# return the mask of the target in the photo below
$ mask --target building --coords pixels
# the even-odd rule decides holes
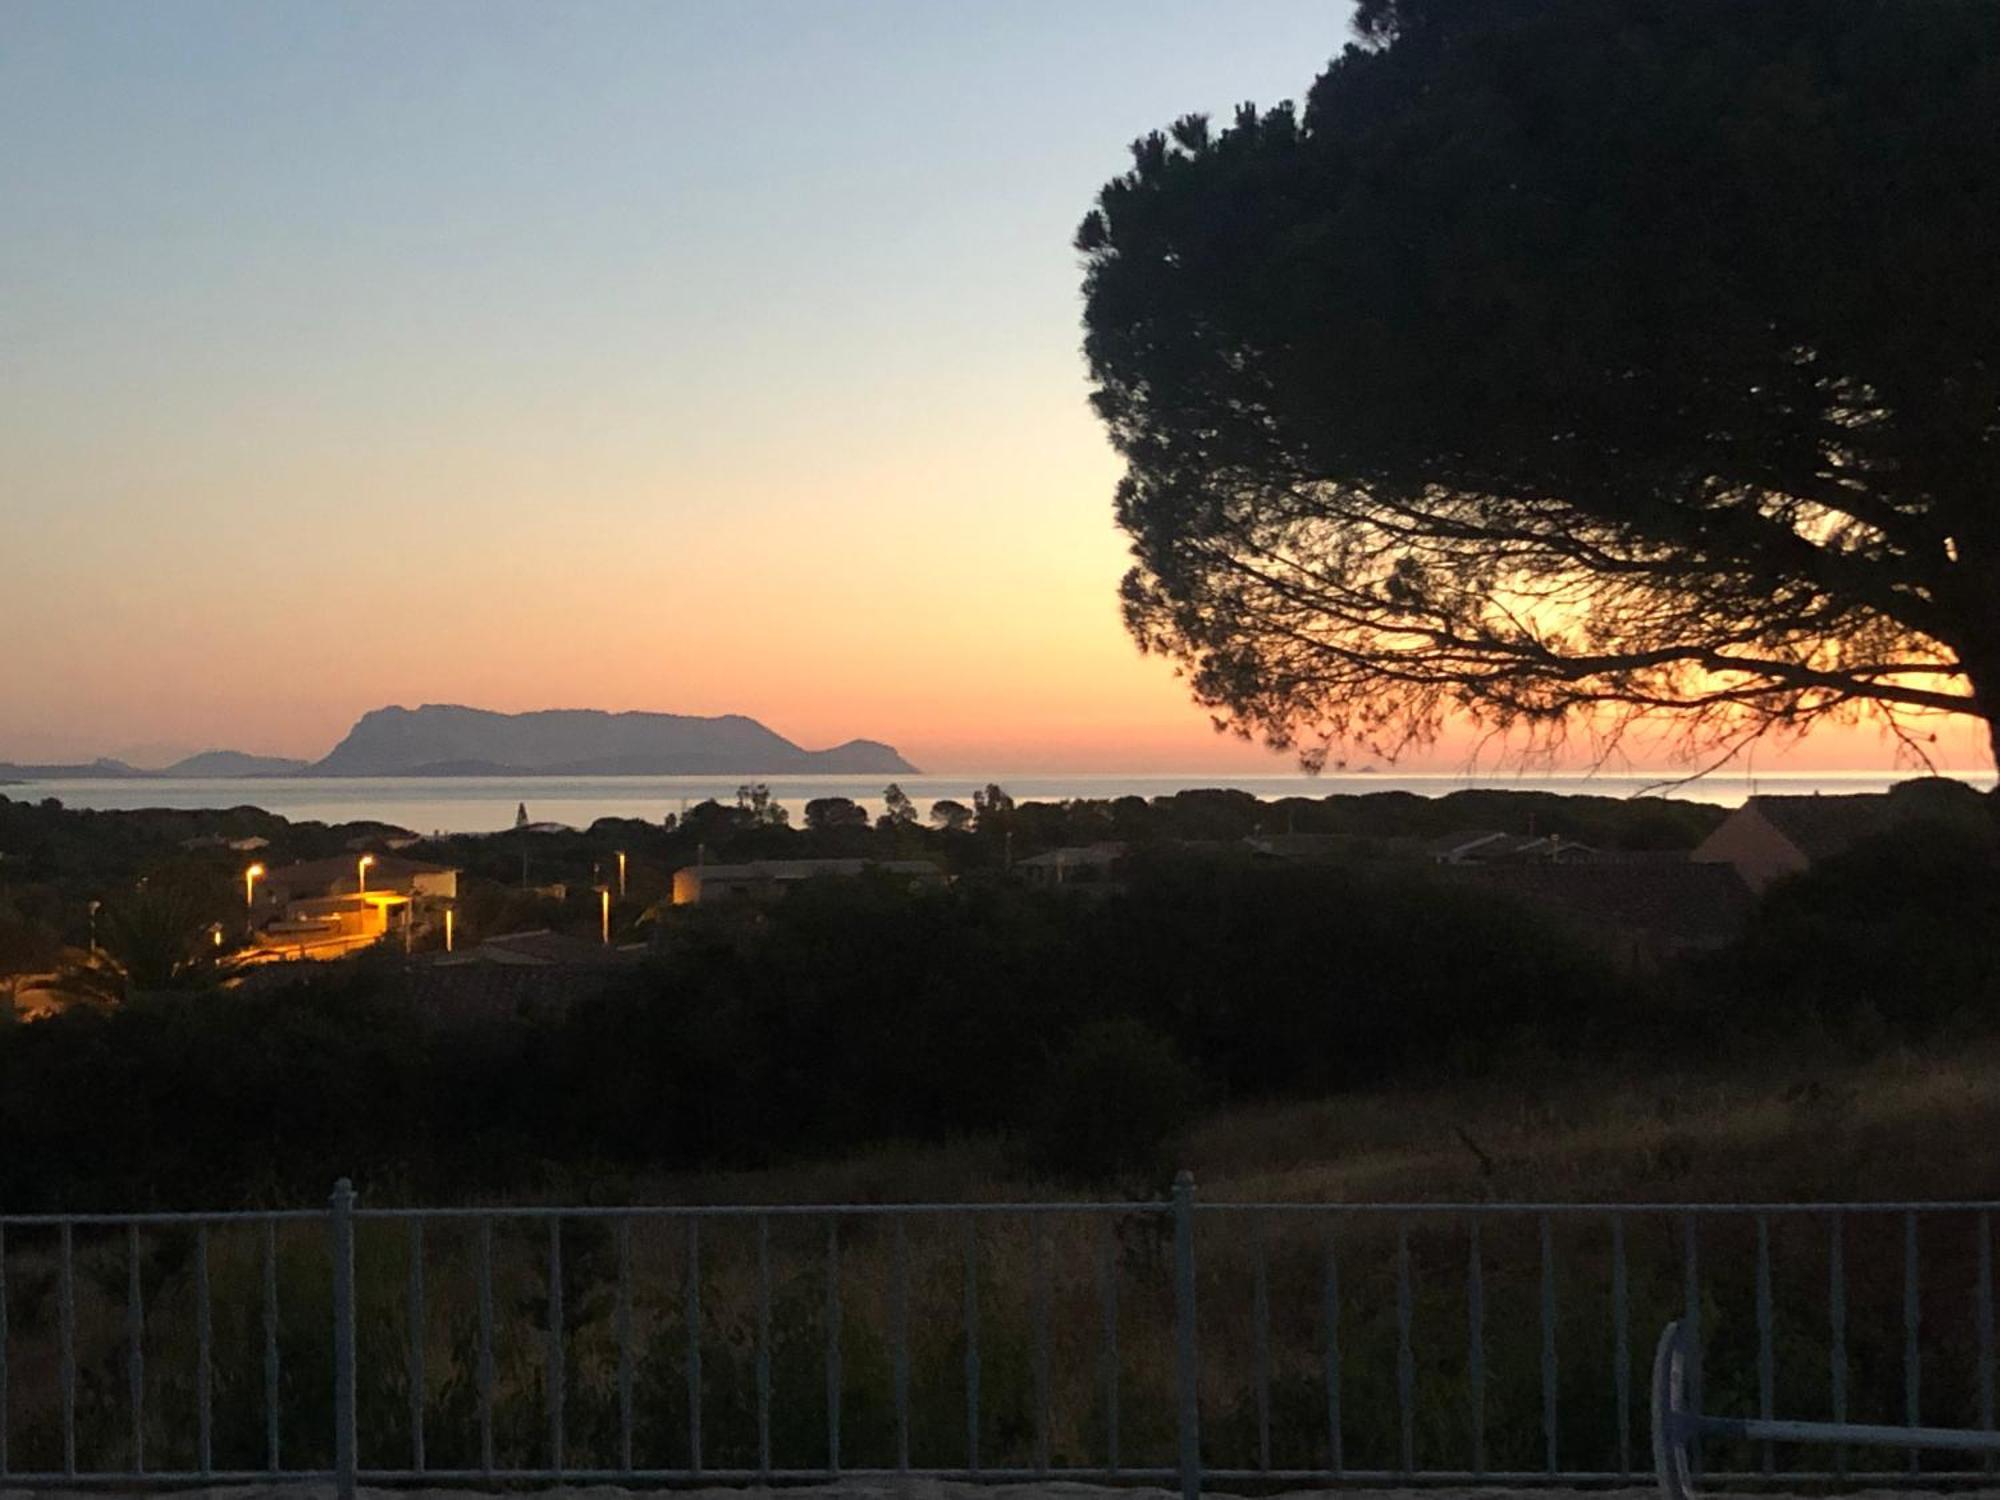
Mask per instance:
[[[701,864],[680,868],[673,875],[672,905],[679,906],[725,902],[767,902],[780,898],[788,889],[804,881],[823,878],[851,878],[867,875],[894,877],[915,887],[945,884],[946,875],[940,866],[924,860],[872,860],[852,858],[842,859],[761,860],[737,864]]]
[[[1041,887],[1087,886],[1106,887],[1116,882],[1126,858],[1127,846],[1119,842],[1102,842],[1090,845],[1060,848],[1015,861],[1012,869],[1027,883]]]
[[[457,869],[387,854],[365,854],[322,859],[273,868],[249,886],[250,917],[255,942],[242,956],[248,962],[339,958],[398,933],[411,943],[457,895]]]
[[[640,961],[649,951],[646,945],[607,945],[592,939],[540,929],[531,931],[498,935],[453,951],[429,954],[425,961],[429,967],[440,969],[491,966],[530,968],[615,966]]]
[[[260,836],[233,837],[225,834],[205,834],[182,840],[179,845],[184,851],[197,852],[223,849],[243,853],[252,853],[269,847],[269,840]]]
[[[1733,867],[1752,890],[1760,891],[1774,879],[1800,872],[1894,826],[1904,815],[1891,794],[1859,794],[1855,795],[1753,796],[1734,811],[1692,852],[1691,859],[1701,863],[1723,863]]]
[[[1591,846],[1555,835],[1513,834],[1490,830],[1461,830],[1436,837],[1426,842],[1423,852],[1430,862],[1443,865],[1488,864],[1576,863],[1593,858],[1596,852]]]

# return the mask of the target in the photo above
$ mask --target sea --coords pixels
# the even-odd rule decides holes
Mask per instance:
[[[806,802],[817,797],[849,797],[879,815],[888,777],[826,775],[753,777],[683,776],[57,779],[0,783],[0,795],[19,800],[59,799],[66,807],[97,809],[217,809],[251,805],[296,821],[380,821],[420,833],[476,834],[511,829],[523,807],[530,820],[583,828],[602,816],[657,821],[710,798],[730,803],[746,780],[763,782],[799,825]],[[974,789],[995,783],[1019,802],[1163,796],[1194,788],[1232,788],[1266,799],[1398,791],[1433,797],[1473,787],[1624,798],[1657,795],[1736,806],[1751,794],[1879,793],[1914,772],[1842,771],[1753,776],[1729,771],[1689,781],[1670,773],[1543,774],[1404,773],[1246,774],[1239,772],[1142,773],[1014,773],[998,770],[893,778],[925,814],[935,800],[949,798],[970,804]],[[1989,774],[1961,778],[1984,791],[1995,783]]]

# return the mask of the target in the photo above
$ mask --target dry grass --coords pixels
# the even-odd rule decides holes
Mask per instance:
[[[1851,1066],[1735,1067],[1634,1078],[1629,1073],[1571,1072],[1549,1064],[1478,1083],[1360,1092],[1317,1101],[1238,1107],[1201,1120],[1174,1148],[1173,1160],[1195,1172],[1203,1199],[1215,1201],[1782,1201],[2000,1197],[2000,1043],[1945,1054],[1904,1053]],[[1000,1140],[983,1139],[938,1146],[890,1145],[842,1157],[766,1169],[685,1174],[594,1173],[557,1179],[514,1200],[687,1203],[1000,1202],[1163,1194],[1166,1180],[1092,1190],[1023,1173]]]
[[[1370,1202],[1949,1199],[1996,1195],[2000,1176],[2000,1049],[1899,1056],[1861,1066],[1632,1079],[1541,1070],[1470,1087],[1393,1090],[1221,1113],[1198,1124],[1179,1145],[1206,1201]],[[1199,1237],[1205,1426],[1215,1458],[1248,1462],[1267,1418],[1280,1463],[1317,1463],[1325,1440],[1322,1293],[1328,1227],[1339,1241],[1349,1462],[1394,1464],[1397,1229],[1389,1220],[1204,1217]],[[1043,1229],[1009,1216],[978,1227],[987,1462],[1027,1462],[1034,1452],[1037,1325],[1048,1328],[1053,1458],[1092,1460],[1105,1438],[1101,1328],[1107,1275],[1119,1294],[1121,1410],[1128,1463],[1170,1459],[1172,1278],[1160,1221],[1054,1215]],[[555,1179],[520,1201],[698,1203],[1048,1201],[1105,1195],[1018,1174],[1002,1141],[894,1148],[765,1171],[634,1177],[605,1173]],[[905,1226],[914,1457],[920,1463],[961,1462],[964,1438],[964,1222],[954,1214]],[[709,1463],[749,1462],[755,1426],[756,1248],[753,1223],[728,1220],[700,1231],[700,1336]],[[823,1222],[772,1221],[775,1447],[782,1461],[811,1464],[825,1451],[827,1265]],[[850,1462],[887,1461],[893,1449],[896,1252],[891,1224],[875,1219],[841,1228],[843,1423]],[[1467,1221],[1444,1215],[1419,1224],[1413,1241],[1419,1462],[1458,1461],[1471,1437],[1465,1365]],[[1533,1219],[1489,1221],[1484,1241],[1492,1462],[1538,1464],[1537,1254]],[[495,1241],[497,1437],[504,1461],[532,1462],[546,1434],[546,1225],[502,1222]],[[668,1463],[685,1456],[688,1305],[685,1224],[642,1225],[632,1244],[642,1448]],[[1604,1373],[1610,1369],[1608,1222],[1596,1216],[1560,1223],[1562,1412],[1574,1459],[1609,1462],[1616,1448]],[[616,1437],[615,1247],[609,1229],[574,1220],[563,1228],[571,1462],[609,1459]],[[476,1301],[470,1227],[437,1223],[426,1237],[425,1396],[433,1462],[473,1462]],[[365,1224],[359,1246],[366,1422],[377,1463],[407,1448],[408,1240],[402,1224]],[[255,1245],[218,1230],[213,1247],[218,1455],[254,1463],[261,1455],[262,1404]],[[12,1381],[7,1412],[18,1458],[48,1460],[54,1446],[54,1264],[45,1232],[8,1243]],[[80,1422],[96,1459],[120,1457],[125,1426],[122,1238],[79,1237]],[[185,1235],[148,1242],[148,1415],[156,1461],[189,1458],[194,1301]],[[284,1428],[303,1458],[326,1431],[324,1249],[317,1226],[300,1226],[283,1243]],[[1824,1229],[1806,1219],[1778,1226],[1780,1389],[1806,1415],[1824,1388]],[[1899,1321],[1895,1226],[1852,1226],[1854,1356],[1887,1383],[1857,1383],[1855,1399],[1892,1403]],[[1924,1232],[1926,1332],[1949,1339],[1924,1379],[1941,1418],[1968,1398],[1971,1354],[1951,1332],[1971,1294],[1963,1221],[1936,1214]],[[1748,1367],[1748,1224],[1704,1227],[1703,1264],[1719,1364]],[[1636,1215],[1630,1226],[1633,1335],[1642,1343],[1682,1296],[1674,1226]],[[1252,1294],[1260,1255],[1268,1273],[1270,1384],[1259,1403]],[[1035,1316],[1038,1276],[1046,1289],[1047,1323]]]

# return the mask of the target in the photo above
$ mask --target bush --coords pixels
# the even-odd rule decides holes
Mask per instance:
[[[1094,1180],[1159,1174],[1170,1165],[1166,1149],[1189,1121],[1196,1080],[1169,1040],[1139,1021],[1123,1018],[1091,1023],[1079,1029],[1053,1064],[1031,1140],[1036,1165],[1060,1175]]]

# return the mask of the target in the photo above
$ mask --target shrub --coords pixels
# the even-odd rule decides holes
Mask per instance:
[[[1037,1165],[1059,1174],[1094,1180],[1156,1174],[1168,1166],[1167,1148],[1188,1122],[1194,1095],[1194,1077],[1169,1040],[1140,1021],[1124,1018],[1089,1023],[1078,1030],[1052,1065],[1042,1109],[1031,1137]]]

